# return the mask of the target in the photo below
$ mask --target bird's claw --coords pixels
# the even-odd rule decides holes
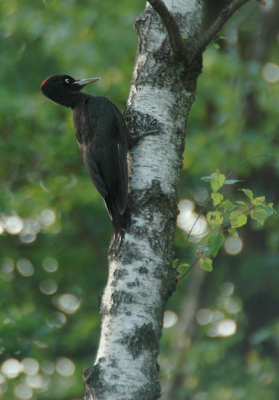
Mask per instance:
[[[148,131],[149,127],[153,124],[154,121],[156,121],[156,119],[153,119],[148,125],[144,131],[140,133],[139,132],[139,137],[142,138],[145,136],[147,136],[147,135],[159,132],[158,128],[157,130],[152,130]]]

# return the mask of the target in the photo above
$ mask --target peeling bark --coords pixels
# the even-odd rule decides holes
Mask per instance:
[[[84,371],[85,389],[85,400],[94,399],[113,399],[154,400],[160,398],[160,390],[157,359],[162,328],[163,315],[166,302],[176,288],[176,272],[172,265],[173,252],[172,248],[176,222],[179,193],[180,172],[185,141],[184,136],[188,113],[195,98],[197,78],[202,68],[201,57],[197,57],[187,69],[183,62],[177,62],[172,58],[166,30],[160,18],[150,5],[146,5],[145,12],[136,19],[135,27],[139,40],[139,46],[125,115],[128,127],[136,132],[142,131],[153,120],[152,129],[159,129],[159,133],[144,138],[131,152],[130,206],[132,213],[132,231],[127,235],[118,255],[110,253],[108,282],[101,299],[102,328],[100,343],[94,366]],[[168,1],[164,3],[174,16],[179,26],[182,36],[187,36],[189,44],[199,33],[202,20],[202,1]]]

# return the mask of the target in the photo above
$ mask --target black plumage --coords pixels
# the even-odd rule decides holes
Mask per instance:
[[[83,87],[89,83],[97,80],[101,78],[93,78],[77,80],[67,75],[53,75],[46,79],[41,86],[41,92],[47,97],[53,101],[65,107],[73,109],[73,120],[79,147],[85,164],[91,179],[99,192],[104,199],[107,209],[112,220],[114,228],[114,240],[113,245],[118,249],[126,232],[129,232],[131,224],[131,216],[128,204],[128,177],[127,154],[128,150],[139,140],[139,137],[133,137],[126,126],[124,119],[120,111],[107,97],[95,96],[80,92]]]

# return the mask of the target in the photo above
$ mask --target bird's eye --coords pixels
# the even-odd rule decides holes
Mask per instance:
[[[66,78],[65,81],[66,83],[70,83],[70,79],[68,78]]]

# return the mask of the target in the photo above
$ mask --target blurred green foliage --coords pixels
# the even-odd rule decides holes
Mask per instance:
[[[83,393],[82,370],[92,364],[98,343],[100,325],[98,298],[107,279],[107,250],[113,228],[100,197],[89,179],[79,153],[71,118],[71,112],[48,101],[39,92],[41,82],[49,75],[63,73],[79,78],[99,76],[103,79],[86,89],[89,93],[108,96],[123,111],[127,99],[137,44],[133,28],[135,17],[143,10],[144,2],[138,0],[131,2],[56,0],[3,0],[0,4],[0,36],[1,40],[0,63],[1,132],[0,137],[0,304],[0,399],[68,399],[81,398]],[[273,216],[262,226],[255,221],[240,230],[241,252],[230,256],[224,247],[214,262],[214,272],[205,276],[196,311],[207,309],[208,322],[204,325],[193,319],[191,330],[184,335],[183,362],[177,362],[176,346],[178,326],[191,275],[180,283],[167,307],[179,316],[177,324],[164,330],[160,359],[162,384],[167,385],[175,379],[178,387],[174,399],[215,400],[277,400],[279,391],[278,368],[279,324],[278,316],[279,300],[278,289],[279,241],[278,218]],[[249,5],[249,12],[239,12],[227,25],[217,50],[213,45],[205,52],[203,73],[199,79],[197,98],[190,115],[181,186],[181,198],[194,200],[197,213],[204,204],[198,195],[207,185],[199,179],[217,170],[225,174],[246,159],[259,154],[279,156],[278,139],[279,80],[271,81],[268,63],[278,67],[278,27],[261,48],[265,30],[271,27],[265,22],[272,9],[262,10],[257,3]],[[256,196],[263,195],[278,211],[279,197],[279,162],[262,156],[238,168],[232,178],[246,180],[229,188],[225,198],[234,198],[233,188],[250,188]],[[233,321],[237,327],[235,333],[227,336],[216,334],[217,325],[224,320]],[[176,257],[181,256],[187,235],[178,229],[175,240]],[[188,243],[186,262],[191,264],[195,256],[196,245]]]
[[[1,43],[0,60],[1,133],[0,138],[1,165],[0,172],[0,211],[1,215],[0,258],[0,319],[1,323],[0,334],[0,397],[4,399],[19,398],[46,398],[55,399],[81,397],[83,392],[82,370],[92,364],[98,343],[100,324],[98,298],[105,284],[107,275],[107,251],[112,231],[112,226],[102,200],[89,179],[79,153],[72,122],[71,111],[55,105],[43,97],[40,92],[40,84],[49,75],[63,73],[78,77],[102,76],[102,80],[92,88],[88,88],[88,92],[109,97],[123,110],[127,99],[137,43],[133,25],[136,15],[141,12],[144,5],[141,1],[130,2],[54,0],[36,1],[30,0],[1,1],[0,8],[1,21],[0,30]],[[12,363],[13,359],[22,361],[30,358],[38,360],[40,368],[33,373]],[[62,369],[57,370],[57,362],[63,357],[69,360]],[[67,366],[75,364],[75,375]]]

